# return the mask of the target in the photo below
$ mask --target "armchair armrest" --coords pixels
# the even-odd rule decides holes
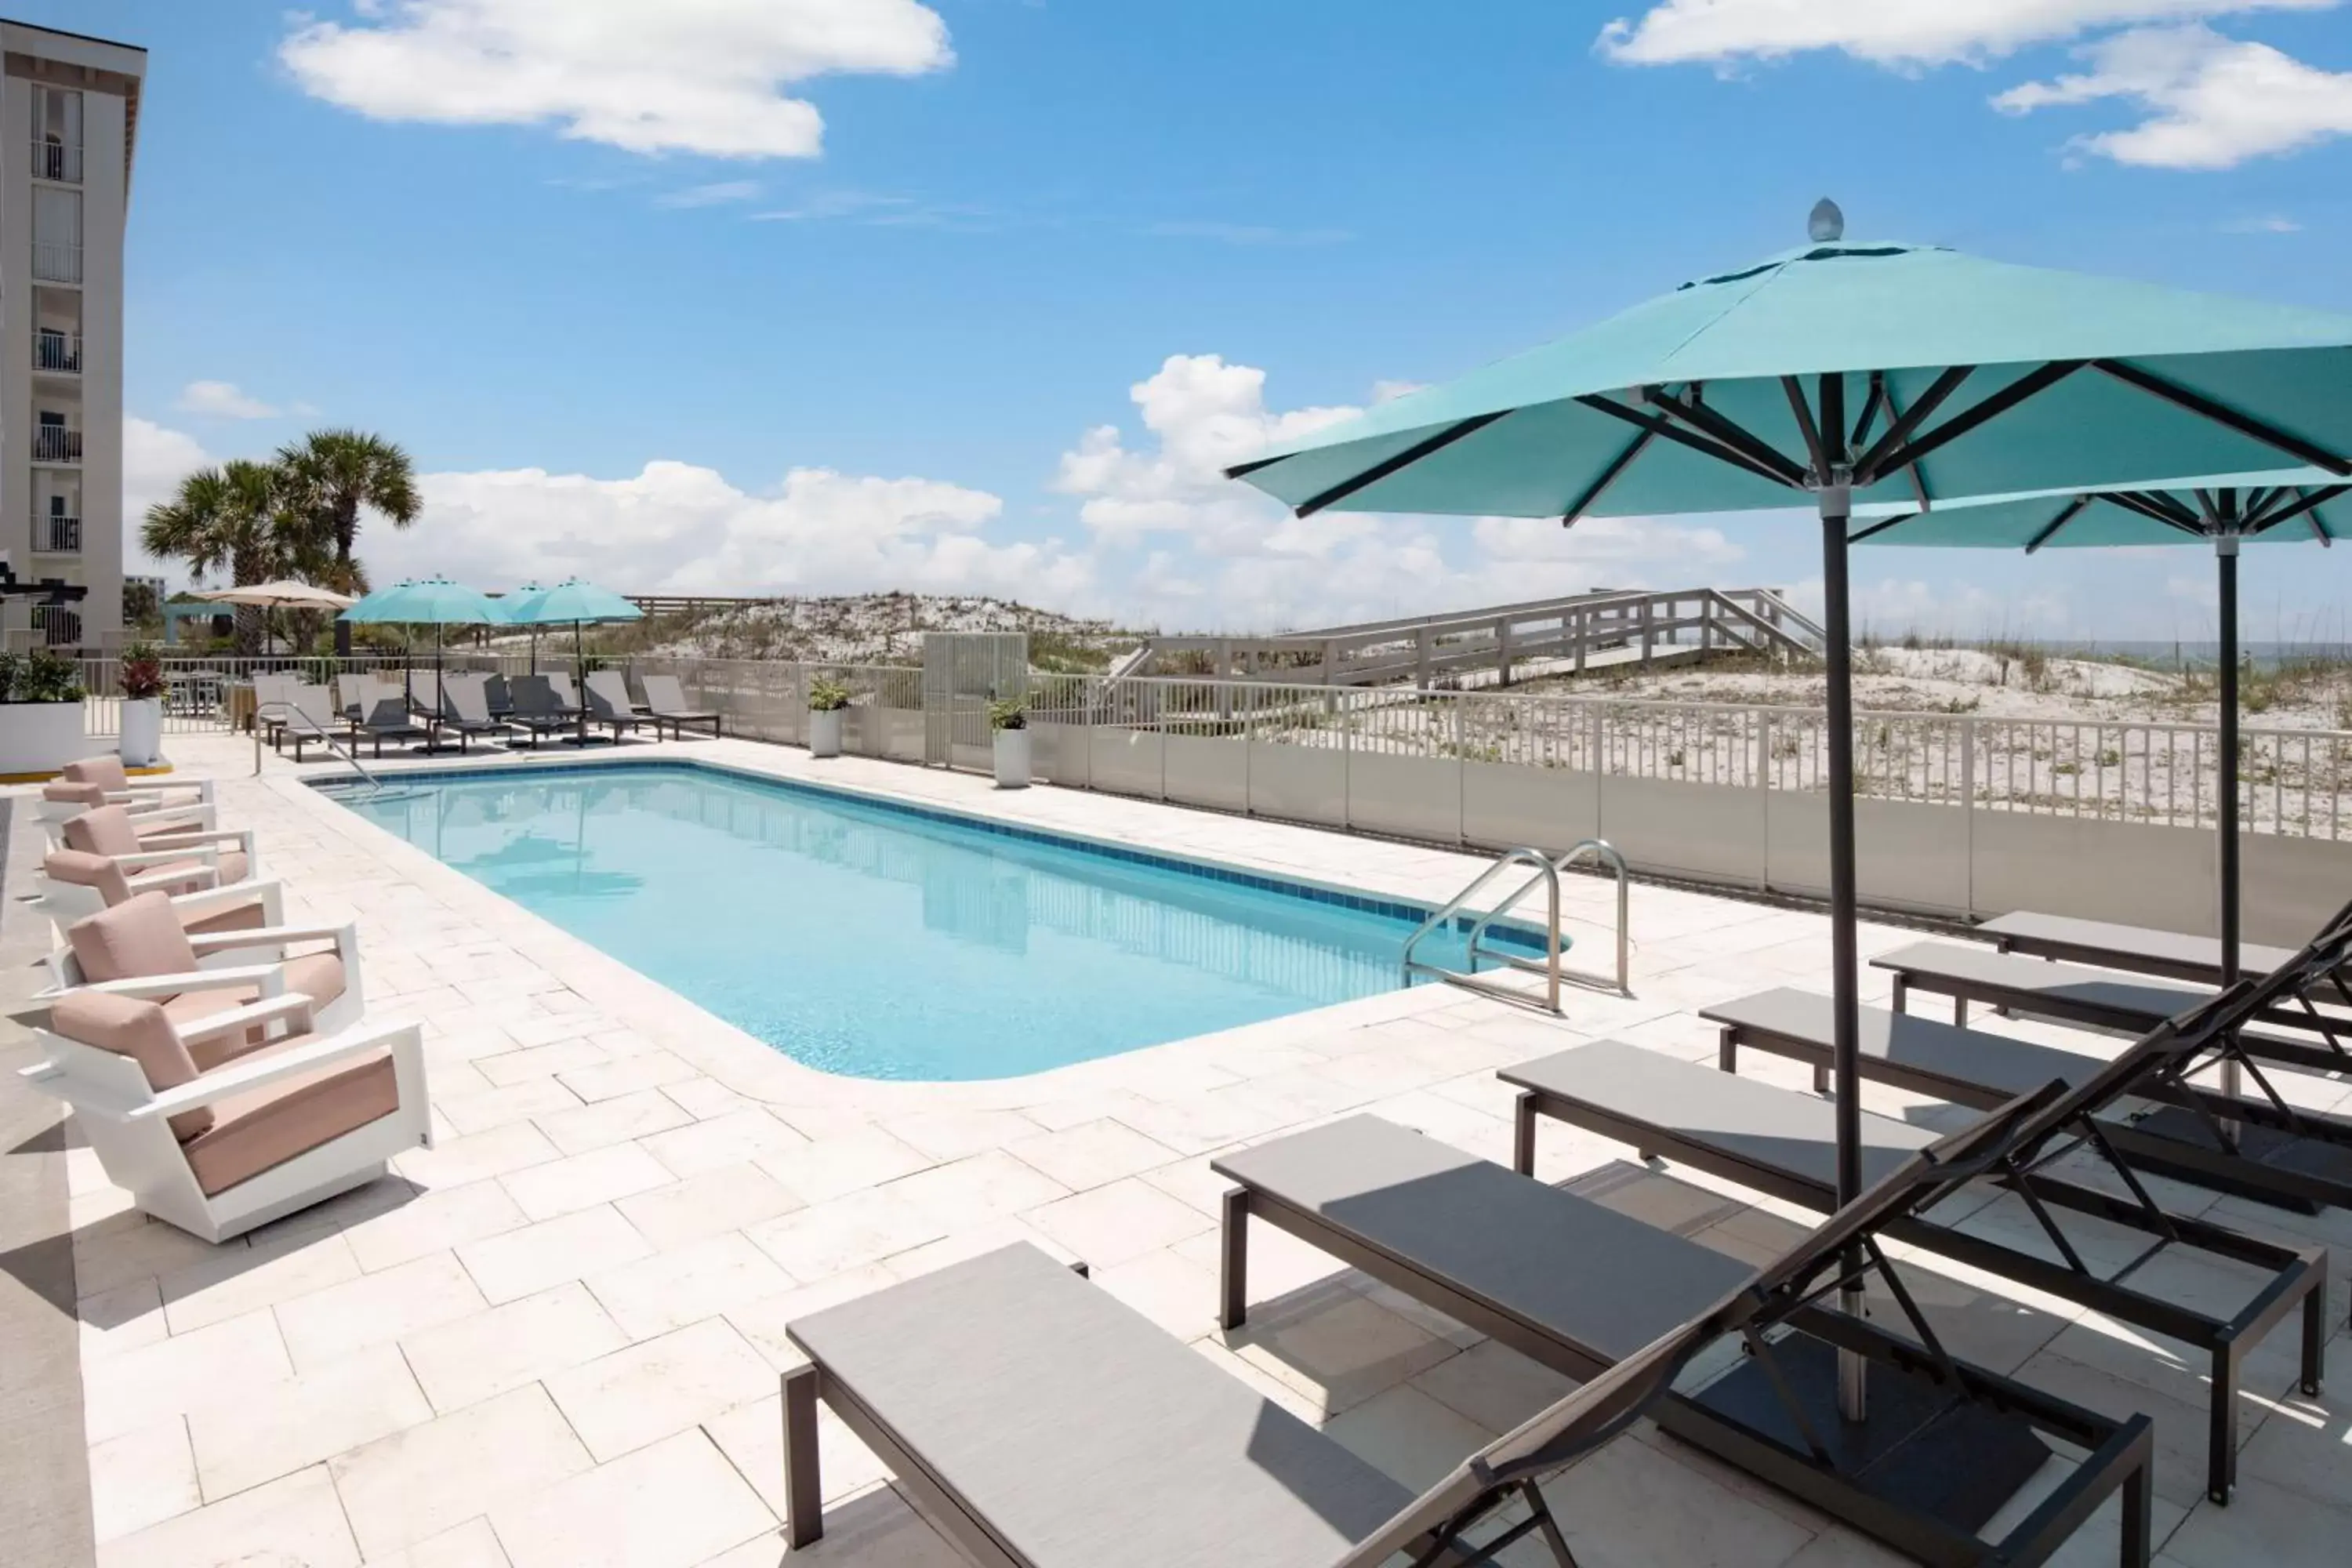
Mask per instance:
[[[161,833],[142,833],[141,837],[142,844],[160,845],[168,849],[184,847],[190,848],[208,847],[216,853],[222,846],[243,849],[250,858],[254,852],[254,830],[248,829],[192,829],[184,832],[175,829]]]
[[[186,1084],[160,1093],[129,1114],[134,1119],[168,1117],[323,1067],[389,1045],[397,1056],[404,1052],[421,1056],[421,1027],[412,1022],[365,1024],[327,1038],[254,1059],[237,1060],[200,1075]]]
[[[302,994],[290,993],[257,1001],[206,1016],[176,1030],[184,1044],[193,1044],[282,1020],[295,1025],[294,1033],[308,1029],[314,1000]]]
[[[286,991],[283,966],[275,963],[91,983],[74,988],[135,998],[166,997],[194,991],[257,986],[263,997],[282,994]]]
[[[248,930],[190,937],[191,944],[200,956],[211,952],[261,946],[283,947],[302,941],[332,941],[341,952],[348,952],[357,945],[358,936],[355,923],[337,926],[286,926]]]
[[[147,867],[197,860],[216,868],[220,851],[215,846],[195,843],[184,846],[167,846],[162,848],[149,849],[110,857],[117,866],[128,870]]]
[[[215,886],[172,895],[172,904],[184,923],[203,919],[214,911],[254,900],[263,903],[265,922],[272,926],[281,921],[284,889],[281,879],[255,878],[240,882]],[[142,881],[160,886],[167,880],[152,872],[127,879],[135,889],[142,887]],[[192,937],[192,943],[210,939]]]
[[[219,884],[219,868],[216,864],[202,864],[174,872],[161,866],[155,870],[138,873],[126,878],[127,883],[134,892],[194,886],[186,896],[216,890]],[[185,861],[165,861],[166,867]]]
[[[215,805],[211,802],[169,803],[155,801],[124,802],[126,810],[136,826],[143,830],[151,830],[163,824],[185,819],[191,824],[190,830],[210,830],[218,824]]]

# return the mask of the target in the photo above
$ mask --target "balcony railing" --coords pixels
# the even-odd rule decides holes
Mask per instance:
[[[38,280],[78,284],[82,281],[82,248],[80,245],[35,240],[32,248],[32,276]]]
[[[33,430],[33,461],[39,463],[79,463],[82,459],[82,433],[79,430],[53,425],[40,425]]]
[[[79,516],[36,510],[33,520],[33,533],[35,552],[55,554],[79,554],[81,550],[81,521]]]
[[[78,374],[81,370],[82,340],[80,334],[44,329],[37,333],[34,342],[35,366],[38,371]]]
[[[82,181],[83,147],[79,144],[37,137],[31,144],[32,172],[35,177],[62,183],[79,184]]]

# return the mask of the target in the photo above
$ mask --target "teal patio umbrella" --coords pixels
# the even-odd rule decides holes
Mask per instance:
[[[2224,984],[2239,979],[2242,914],[2239,833],[2238,565],[2240,543],[2318,542],[2324,546],[2352,534],[2352,484],[2322,468],[2179,479],[2119,489],[2066,490],[1979,498],[1932,506],[1864,507],[1851,521],[1848,543],[1879,546],[1935,546],[2040,550],[2210,543],[2217,557],[2219,758],[2219,929]]]
[[[1308,516],[1326,510],[1580,518],[1759,510],[1810,496],[1822,521],[1828,708],[1830,854],[1839,1204],[1861,1193],[1848,526],[1853,507],[2146,482],[2152,475],[2258,473],[2293,463],[2352,475],[2352,318],[1987,260],[1939,247],[1846,240],[1842,213],[1825,199],[1811,214],[1809,244],[1751,265],[1701,278],[1559,341],[1368,411],[1227,470]],[[1864,1416],[1859,1358],[1841,1358],[1839,1408],[1852,1421]]]
[[[590,742],[586,718],[584,625],[621,623],[641,619],[644,612],[631,600],[575,577],[551,587],[519,591],[506,606],[505,624],[535,626],[571,623],[575,632],[575,658],[582,696],[575,744],[584,746]]]
[[[500,625],[508,618],[498,601],[441,576],[404,582],[371,593],[342,612],[338,620],[352,624],[431,625],[435,629],[435,673],[441,674],[444,627],[454,625]]]

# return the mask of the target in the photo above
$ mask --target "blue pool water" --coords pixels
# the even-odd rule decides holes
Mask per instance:
[[[406,778],[380,796],[331,789],[350,808],[804,1064],[837,1074],[949,1081],[1016,1076],[1398,988],[1402,945],[1427,910],[1334,896],[886,805],[678,763]],[[1460,963],[1460,937],[1433,938],[1423,951],[1440,963]]]

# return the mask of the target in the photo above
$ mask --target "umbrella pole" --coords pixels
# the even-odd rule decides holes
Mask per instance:
[[[578,745],[584,749],[589,742],[585,700],[584,637],[582,623],[574,620],[576,681],[575,696],[578,703]]]
[[[2233,531],[2217,534],[2219,664],[2218,683],[2219,777],[2216,795],[2219,843],[2221,974],[2224,988],[2238,982],[2241,973],[2240,810],[2238,779],[2240,771],[2238,584],[2239,537]],[[2240,1070],[2234,1058],[2223,1062],[2220,1091],[2232,1097],[2240,1092]]]
[[[1858,985],[1853,700],[1847,533],[1851,509],[1851,487],[1832,484],[1819,489],[1819,509],[1822,530],[1829,808],[1829,843],[1833,1009],[1833,1057],[1837,1206],[1854,1201],[1862,1190],[1858,1079]],[[1865,1360],[1854,1352],[1839,1352],[1838,1398],[1840,1414],[1850,1422],[1866,1418]],[[1841,1292],[1843,1310],[1859,1319],[1865,1310],[1858,1249],[1845,1258],[1842,1268],[1850,1282]]]

